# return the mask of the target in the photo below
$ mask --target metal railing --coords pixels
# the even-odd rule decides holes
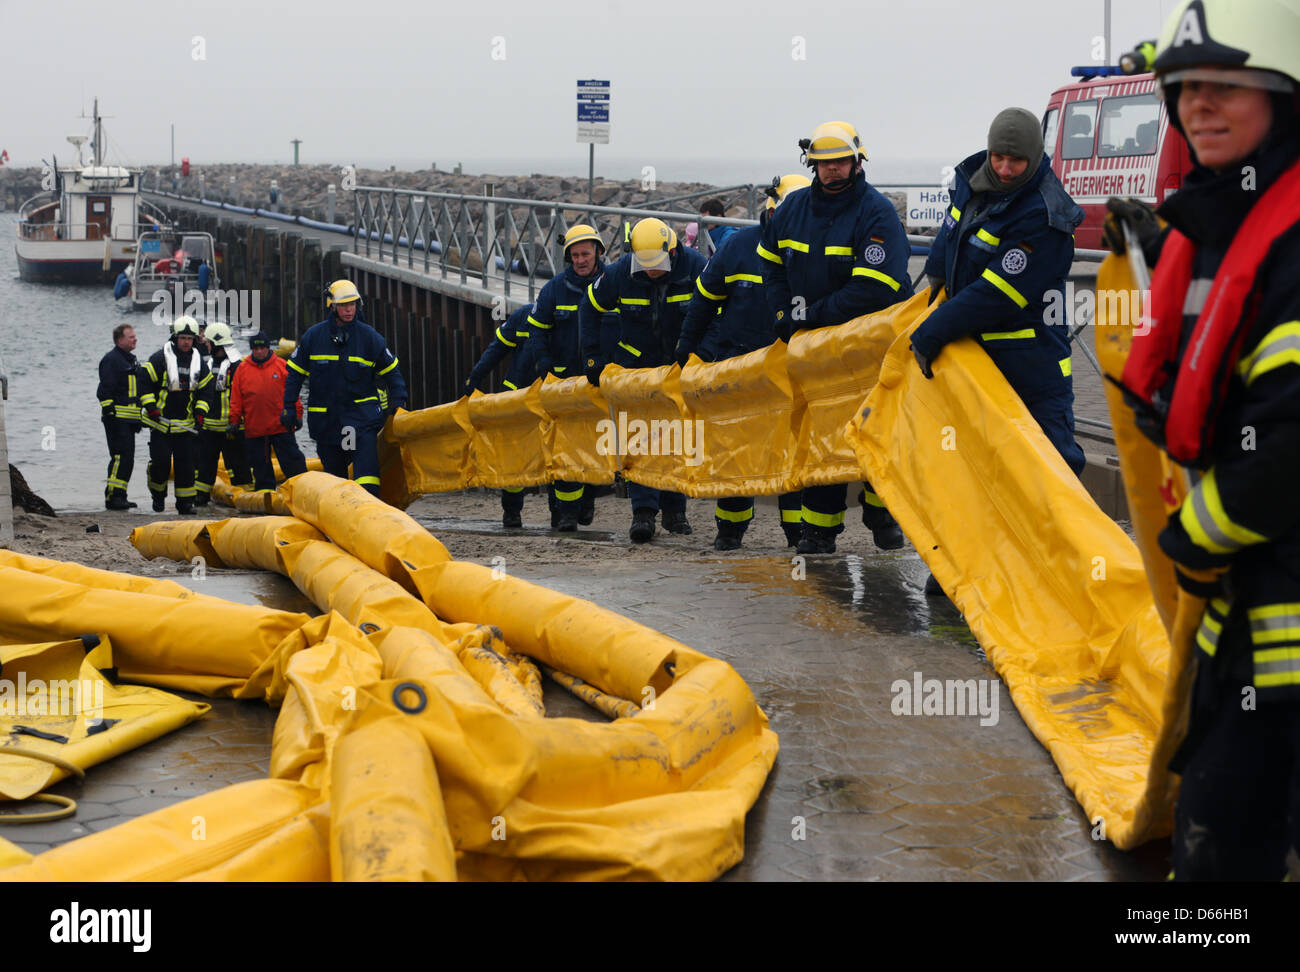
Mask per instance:
[[[698,221],[698,213],[659,209],[621,208],[573,202],[522,199],[484,195],[465,195],[431,191],[359,186],[354,191],[353,251],[430,274],[457,275],[462,285],[475,278],[485,290],[499,282],[508,298],[514,286],[527,286],[529,300],[536,296],[538,276],[547,279],[564,272],[562,240],[569,227],[583,221],[594,226],[606,242],[606,260],[617,259],[625,250],[625,232],[632,220],[655,216],[683,230],[686,222]],[[757,220],[710,217],[710,224],[740,227],[755,225]],[[701,228],[695,247],[707,253],[711,242],[706,228]]]
[[[499,284],[508,298],[513,286],[527,286],[528,299],[535,298],[538,278],[548,279],[563,272],[562,240],[569,227],[582,221],[592,224],[607,242],[605,259],[613,261],[625,252],[625,233],[633,220],[649,217],[662,219],[682,231],[688,222],[699,222],[699,213],[661,209],[609,207],[582,203],[498,197],[492,194],[474,195],[381,187],[359,186],[354,191],[353,252],[428,274],[456,275],[463,286],[474,278],[484,290]],[[757,225],[755,219],[708,217],[709,225],[741,227]],[[708,228],[701,225],[694,247],[707,255],[713,247]],[[908,234],[910,244],[929,247],[933,237]]]

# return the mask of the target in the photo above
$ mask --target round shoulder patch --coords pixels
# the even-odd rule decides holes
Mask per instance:
[[[864,258],[866,262],[872,265],[878,265],[884,262],[887,256],[885,248],[881,244],[875,243],[871,243],[864,251]]]
[[[1021,273],[1027,266],[1028,258],[1024,250],[1017,248],[1012,248],[1005,253],[1001,262],[1002,269],[1007,273],[1013,275]]]

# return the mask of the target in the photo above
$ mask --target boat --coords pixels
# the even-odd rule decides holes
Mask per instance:
[[[169,300],[175,316],[182,312],[180,308],[200,302],[200,293],[205,298],[221,288],[214,239],[210,233],[170,229],[144,231],[138,237],[131,278],[132,305],[137,311],[156,308],[164,300]],[[204,309],[208,302],[203,298]]]
[[[37,282],[112,283],[119,273],[135,263],[137,241],[142,231],[161,229],[167,222],[163,213],[141,198],[142,170],[104,163],[106,143],[96,98],[93,115],[92,158],[88,163],[83,156],[84,135],[68,136],[68,140],[77,150],[77,163],[60,167],[56,157],[44,176],[50,183],[43,192],[24,202],[18,212],[16,249],[20,278]]]

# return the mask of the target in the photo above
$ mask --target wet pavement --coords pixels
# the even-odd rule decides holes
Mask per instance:
[[[617,549],[628,546],[625,534],[591,530],[560,541],[605,546],[610,554],[597,561],[557,558],[509,563],[512,575],[599,603],[728,662],[746,679],[780,738],[781,754],[746,824],[746,858],[723,879],[774,881],[837,880],[1162,880],[1168,869],[1168,842],[1157,842],[1128,855],[1091,838],[1089,823],[1044,749],[1029,732],[960,615],[945,599],[924,596],[925,567],[913,550],[878,552],[851,527],[850,552],[803,559],[701,550],[701,538],[658,536],[655,542],[682,554],[668,562],[638,563]],[[33,853],[148,811],[267,772],[275,710],[261,703],[208,700],[214,708],[207,718],[94,769],[82,785],[67,780],[53,790],[79,801],[76,817],[55,823],[0,826],[0,835]],[[231,600],[317,613],[286,579],[259,572],[210,570],[202,582],[179,574],[178,581]],[[965,715],[902,715],[918,680],[972,680],[980,691]],[[426,522],[450,544],[503,533],[491,520],[463,520],[457,529],[432,516]],[[546,680],[546,705],[550,715],[602,718]]]

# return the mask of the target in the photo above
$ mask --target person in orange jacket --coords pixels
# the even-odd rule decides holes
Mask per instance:
[[[243,426],[247,456],[253,471],[255,490],[272,490],[276,485],[271,458],[273,449],[286,479],[306,471],[306,460],[294,437],[293,431],[285,428],[281,421],[285,383],[288,376],[288,368],[284,361],[271,351],[269,338],[260,331],[250,339],[250,358],[236,370],[231,388],[229,421],[231,429]],[[301,422],[302,406],[299,401],[296,411]]]

